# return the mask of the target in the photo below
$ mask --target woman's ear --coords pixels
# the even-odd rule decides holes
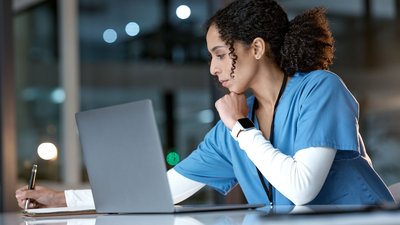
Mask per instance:
[[[258,60],[262,58],[262,57],[265,53],[267,47],[268,47],[266,43],[262,38],[258,37],[253,40],[252,46],[254,57]]]

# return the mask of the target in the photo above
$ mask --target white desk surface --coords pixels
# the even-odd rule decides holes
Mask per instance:
[[[386,225],[393,224],[400,225],[400,210],[375,210],[364,212],[355,212],[311,214],[292,214],[298,212],[310,212],[314,211],[306,207],[299,208],[290,210],[286,213],[277,215],[271,214],[268,209],[254,210],[238,210],[230,211],[208,212],[185,213],[177,214],[136,214],[114,215],[95,215],[39,218],[28,218],[24,217],[19,213],[4,213],[0,214],[0,225],[27,225],[31,224],[52,225],[265,225],[283,224],[286,225],[294,224],[298,225],[302,224],[307,225],[339,225],[343,224],[348,225]],[[285,210],[280,211],[285,213]]]

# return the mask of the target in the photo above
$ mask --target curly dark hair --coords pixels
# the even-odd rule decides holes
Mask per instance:
[[[304,72],[319,69],[327,69],[333,63],[334,41],[323,8],[317,8],[307,11],[303,14],[296,17],[291,21],[289,21],[286,13],[278,3],[273,0],[236,0],[224,8],[216,12],[214,16],[210,18],[206,24],[207,32],[211,25],[215,25],[219,32],[221,38],[229,46],[230,56],[232,60],[231,76],[234,76],[234,72],[236,65],[237,57],[234,46],[235,42],[241,42],[247,45],[251,44],[255,38],[260,37],[269,45],[269,51],[265,53],[278,64],[286,75],[291,76],[297,71]]]

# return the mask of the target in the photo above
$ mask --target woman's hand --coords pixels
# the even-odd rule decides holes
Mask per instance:
[[[248,108],[246,100],[246,96],[243,94],[238,94],[231,92],[231,93],[224,96],[218,100],[216,101],[215,106],[218,112],[221,119],[224,123],[227,128],[231,130],[237,121],[238,119],[246,117],[248,113]]]
[[[16,198],[18,202],[19,207],[24,208],[26,199],[31,199],[31,201],[28,207],[31,208],[36,208],[57,207],[66,207],[66,201],[64,191],[56,191],[49,188],[44,187],[40,186],[36,186],[34,190],[28,190],[28,185],[23,187],[16,190]]]

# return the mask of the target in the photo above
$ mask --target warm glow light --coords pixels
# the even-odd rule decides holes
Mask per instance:
[[[189,18],[191,14],[191,10],[188,6],[184,5],[179,5],[181,6],[177,7],[176,12],[177,17],[181,19],[185,19]]]
[[[37,150],[39,157],[45,160],[49,160],[56,159],[58,154],[57,151],[58,151],[56,146],[52,143],[46,142],[45,143],[41,143],[38,147]]]

